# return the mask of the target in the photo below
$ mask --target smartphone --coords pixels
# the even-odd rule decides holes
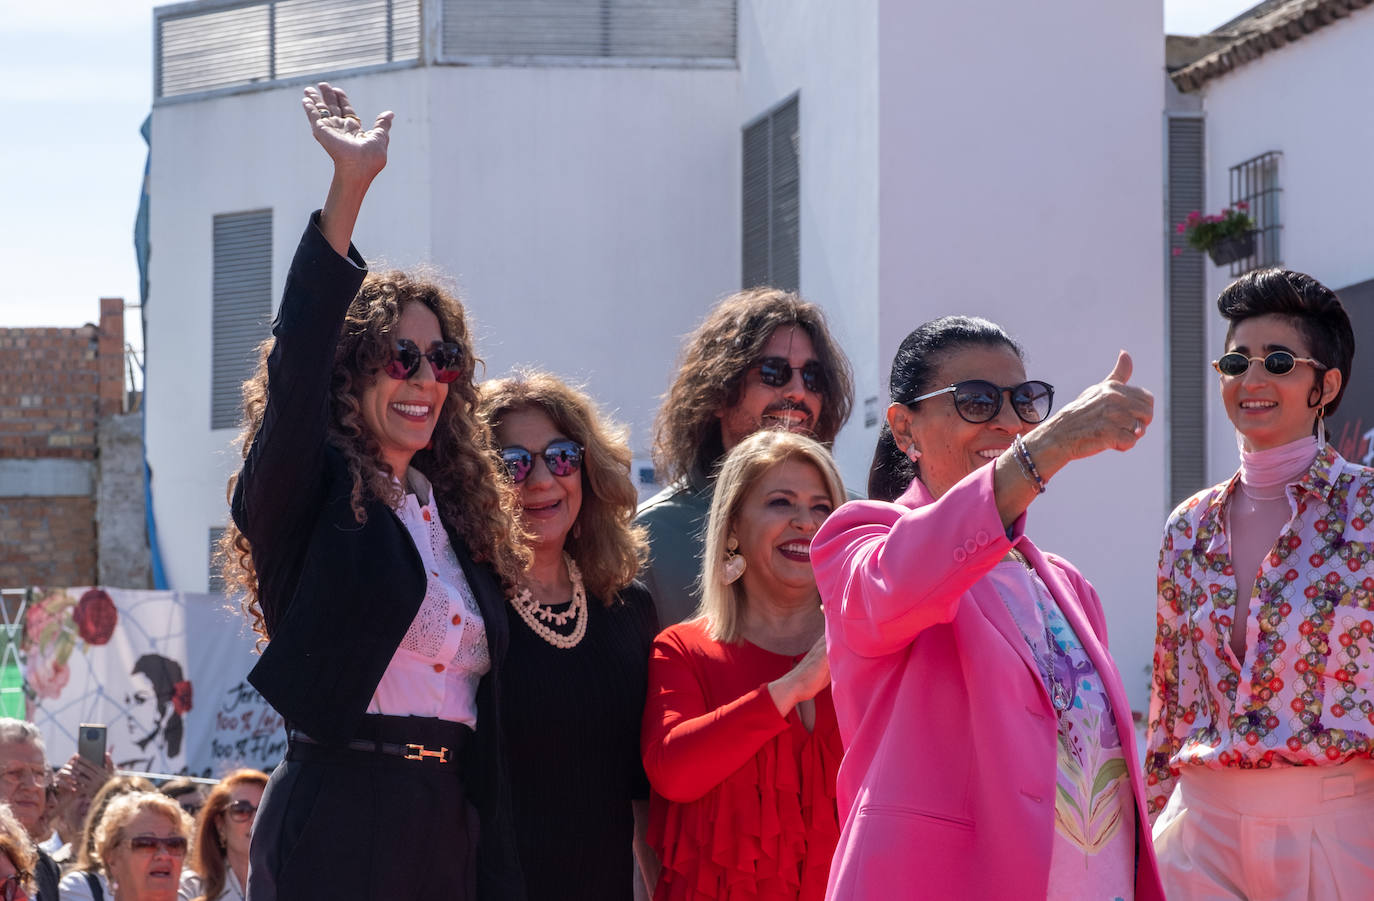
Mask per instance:
[[[78,755],[95,766],[103,768],[105,763],[107,735],[107,727],[102,724],[80,724],[78,728],[78,742],[77,747]]]

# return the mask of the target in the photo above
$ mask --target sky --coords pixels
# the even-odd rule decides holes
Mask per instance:
[[[6,4],[0,36],[0,103],[8,122],[0,141],[0,243],[10,269],[0,296],[0,326],[73,326],[98,319],[98,298],[118,295],[130,305],[139,303],[137,270],[131,235],[148,151],[138,130],[152,107],[152,3],[147,0],[15,0]],[[1194,34],[1204,33],[1253,5],[1258,0],[1164,0],[1165,33]],[[126,315],[126,335],[135,348],[141,348],[136,309]]]

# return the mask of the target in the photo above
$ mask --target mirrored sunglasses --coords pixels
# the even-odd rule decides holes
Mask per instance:
[[[537,452],[552,475],[561,477],[571,475],[579,470],[582,462],[583,447],[570,439],[560,439],[549,443],[542,451]],[[513,482],[519,484],[528,477],[532,469],[535,455],[522,446],[507,446],[500,449],[501,458]]]
[[[226,807],[226,813],[234,820],[240,822],[245,822],[254,818],[258,807],[245,800],[239,800],[231,803]]]
[[[1297,363],[1307,363],[1319,371],[1324,371],[1329,368],[1314,359],[1298,357],[1287,351],[1276,350],[1263,357],[1250,357],[1238,352],[1228,352],[1212,363],[1215,370],[1223,376],[1236,377],[1246,374],[1253,362],[1261,362],[1268,373],[1275,375],[1285,375],[1293,370]]]
[[[765,357],[759,361],[758,366],[761,381],[764,385],[775,388],[783,388],[791,382],[794,369],[786,358],[780,357]],[[820,362],[812,360],[807,362],[800,367],[801,378],[805,390],[814,393],[821,393],[824,386],[824,371]]]
[[[413,377],[418,370],[422,359],[428,359],[436,382],[447,384],[457,380],[462,373],[463,351],[458,344],[451,342],[436,342],[428,352],[421,352],[415,342],[403,338],[396,341],[393,350],[393,357],[383,368],[388,376],[399,381]]]
[[[188,845],[187,839],[182,836],[176,836],[162,837],[144,834],[133,836],[128,839],[130,848],[135,852],[145,852],[152,853],[160,848],[170,855],[180,857],[186,853]]]
[[[1044,421],[1051,411],[1054,389],[1050,384],[1037,380],[1027,381],[1014,386],[998,386],[986,380],[966,380],[923,395],[906,402],[907,406],[947,393],[952,394],[956,411],[964,421],[977,424],[990,421],[997,417],[1002,408],[1004,395],[1009,395],[1014,412],[1024,422],[1034,424]]]

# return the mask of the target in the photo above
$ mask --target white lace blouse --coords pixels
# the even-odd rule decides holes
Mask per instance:
[[[483,618],[441,521],[428,480],[414,468],[407,471],[408,490],[395,512],[408,531],[423,562],[427,578],[426,593],[421,606],[377,686],[367,712],[375,714],[433,717],[477,727],[476,690],[481,677],[491,668]]]

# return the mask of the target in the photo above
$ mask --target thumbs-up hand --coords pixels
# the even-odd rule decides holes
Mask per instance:
[[[1057,446],[1071,459],[1087,457],[1107,449],[1128,450],[1143,436],[1153,417],[1153,396],[1148,390],[1128,383],[1133,373],[1133,363],[1128,351],[1121,350],[1113,368],[1104,380],[1088,388],[1057,414],[1036,429],[1042,441],[1050,442]]]

